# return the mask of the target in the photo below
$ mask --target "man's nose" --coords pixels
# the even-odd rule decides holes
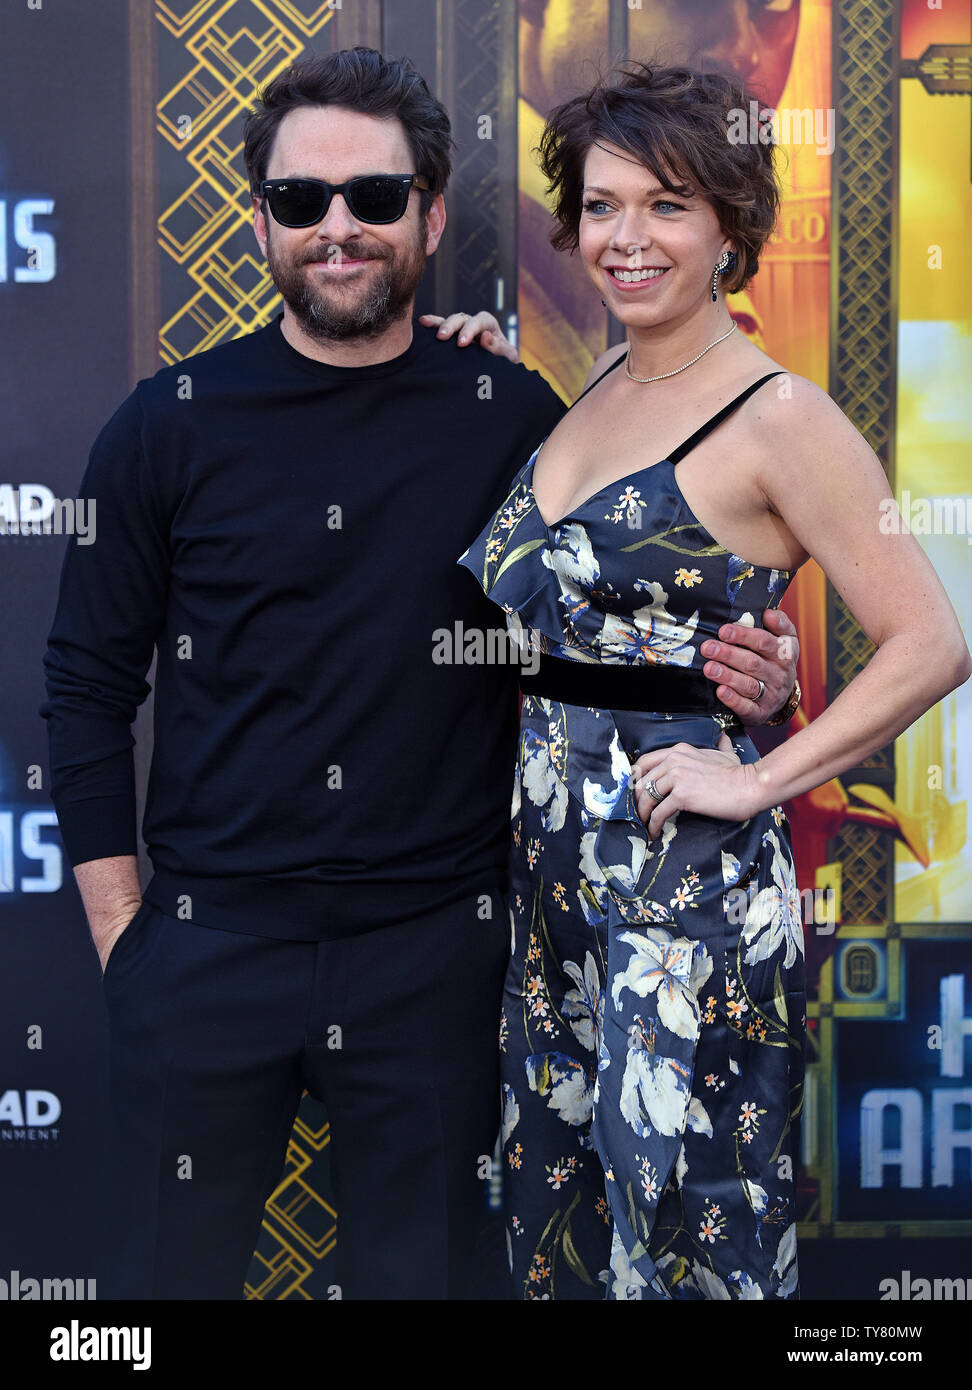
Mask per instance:
[[[344,240],[360,233],[361,225],[352,215],[342,194],[334,193],[325,216],[318,225],[317,234],[323,239],[333,242]]]

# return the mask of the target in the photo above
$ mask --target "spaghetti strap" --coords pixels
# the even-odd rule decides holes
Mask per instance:
[[[742,404],[761,386],[782,373],[778,371],[765,375],[753,383],[706,422],[682,444],[669,454],[668,459],[673,464],[679,462],[684,456]]]
[[[749,398],[760,387],[782,373],[777,371],[766,374],[748,387],[718,412],[669,455],[669,461],[675,464]],[[628,353],[623,353],[598,377],[581,393],[568,409],[572,409],[577,404],[611,371],[626,361]]]
[[[612,370],[626,360],[627,353],[623,353],[597,378],[587,387],[581,393],[568,409],[572,408]]]

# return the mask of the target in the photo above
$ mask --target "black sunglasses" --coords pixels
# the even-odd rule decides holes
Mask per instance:
[[[378,174],[352,178],[344,183],[336,185],[309,178],[265,180],[260,183],[260,194],[268,199],[271,212],[276,222],[285,227],[298,228],[314,225],[325,217],[334,194],[341,193],[353,217],[362,222],[376,224],[396,222],[405,214],[412,185],[428,192],[431,186],[421,175],[392,175]]]

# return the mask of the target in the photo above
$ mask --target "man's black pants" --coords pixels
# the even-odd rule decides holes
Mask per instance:
[[[507,1297],[505,1259],[487,1208],[484,1168],[494,1149],[499,1123],[498,1028],[508,936],[504,898],[491,883],[492,918],[483,921],[479,893],[403,923],[335,940],[298,942],[212,929],[166,915],[145,901],[110,953],[104,984],[110,1029],[110,1116],[106,1159],[107,1205],[104,1296],[118,1298],[240,1299],[266,1199],[283,1175],[288,1138],[304,1088],[324,1104],[330,1124],[330,1164],[338,1217],[337,1278],[343,1298],[426,1298]]]

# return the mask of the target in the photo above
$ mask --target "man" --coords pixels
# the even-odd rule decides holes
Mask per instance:
[[[342,1297],[446,1298],[503,1290],[484,1245],[484,1173],[497,1133],[497,1025],[508,935],[503,895],[516,711],[516,667],[433,662],[437,634],[494,628],[491,606],[456,560],[505,495],[511,477],[564,409],[541,378],[501,356],[461,353],[412,322],[414,289],[443,232],[451,140],[447,115],[411,66],[358,49],[309,59],[271,83],[245,132],[256,236],[286,307],[269,326],[141,380],[95,441],[80,495],[97,499],[97,543],[68,549],[46,663],[54,801],[102,966],[110,1032],[110,1238],[106,1293],[119,1298],[239,1298],[265,1201],[280,1175],[293,1118],[305,1087],[328,1108]],[[142,896],[136,871],[131,720],[148,691],[144,678],[156,647],[155,742],[143,830],[155,871]],[[750,652],[771,714],[792,682],[792,662]]]

